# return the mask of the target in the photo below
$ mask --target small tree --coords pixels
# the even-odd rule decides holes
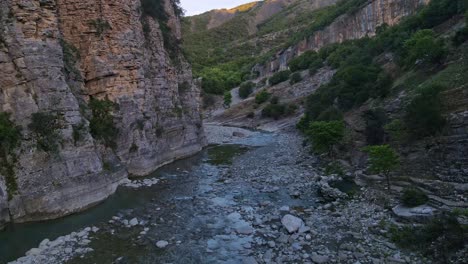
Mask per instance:
[[[370,146],[365,148],[364,151],[368,153],[369,155],[370,170],[376,173],[382,173],[385,175],[387,182],[387,187],[390,191],[390,173],[394,170],[399,166],[399,158],[396,152],[388,145],[379,145],[377,146]]]
[[[327,122],[322,121],[318,122],[314,122],[310,124],[309,129],[305,132],[311,139],[313,143],[314,150],[317,152],[326,152],[330,155],[333,146],[341,142],[344,136],[344,125],[342,121],[335,121]]]
[[[230,91],[228,91],[224,93],[224,106],[227,108],[229,108],[232,102],[232,95]]]

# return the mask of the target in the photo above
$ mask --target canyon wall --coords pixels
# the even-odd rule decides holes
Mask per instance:
[[[163,4],[168,17],[167,21],[160,21],[151,16],[142,14],[141,0],[3,0],[0,4],[0,112],[10,114],[10,120],[19,128],[21,140],[19,146],[3,157],[1,165],[9,165],[13,172],[8,173],[2,168],[0,179],[0,224],[9,221],[22,222],[55,218],[84,209],[104,199],[114,192],[121,181],[129,175],[142,176],[169,162],[199,152],[205,143],[200,110],[200,90],[193,82],[190,68],[177,47],[180,40],[180,26],[171,1],[165,0]],[[92,121],[100,114],[110,114],[113,131],[106,131],[114,136],[111,142],[93,132]],[[39,147],[46,140],[56,140],[58,147],[52,151]],[[111,113],[102,113],[104,108],[92,109],[91,105],[93,101],[105,106]],[[37,132],[43,130],[53,132],[52,137]]]
[[[342,15],[331,24],[324,29],[315,33],[297,44],[279,52],[272,58],[264,64],[259,64],[254,66],[253,71],[258,73],[262,76],[267,76],[280,70],[284,70],[288,68],[288,62],[294,58],[309,50],[313,50],[317,51],[324,46],[335,43],[340,43],[346,40],[359,39],[368,36],[374,36],[378,27],[383,24],[394,25],[398,23],[403,18],[414,13],[422,6],[428,3],[431,0],[369,0],[369,2],[359,10],[352,13]]]

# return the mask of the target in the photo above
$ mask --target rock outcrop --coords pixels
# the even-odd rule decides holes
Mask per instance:
[[[143,13],[140,0],[47,0],[35,1],[5,0],[0,3],[0,112],[9,112],[11,121],[20,128],[21,144],[7,157],[2,159],[2,167],[6,162],[15,171],[10,175],[4,175],[6,170],[1,169],[0,186],[0,224],[9,221],[22,222],[55,218],[84,209],[108,197],[129,174],[137,176],[146,175],[161,166],[174,160],[196,153],[205,145],[205,141],[200,112],[199,88],[193,83],[190,67],[179,51],[180,31],[179,20],[175,13],[173,2],[169,0],[161,0],[167,15],[162,20]],[[92,109],[89,103],[93,100],[103,108]],[[56,143],[58,148],[50,148],[51,143]],[[95,117],[110,117],[110,121]],[[32,124],[36,116],[35,129]]]
[[[253,69],[254,72],[258,72],[261,76],[267,76],[277,71],[287,69],[288,62],[293,58],[309,50],[318,50],[327,45],[335,43],[340,43],[346,40],[360,39],[366,36],[374,36],[378,27],[384,24],[391,26],[400,22],[402,18],[415,13],[421,7],[426,4],[431,0],[370,0],[368,3],[357,11],[345,14],[341,16],[323,30],[315,32],[314,34],[295,45],[278,52],[275,56],[265,63],[256,65]]]

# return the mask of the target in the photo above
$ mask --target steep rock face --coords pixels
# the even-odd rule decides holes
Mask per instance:
[[[308,50],[318,50],[327,45],[335,43],[340,43],[346,40],[358,39],[367,36],[374,36],[378,27],[383,24],[394,25],[398,23],[401,19],[416,12],[422,6],[428,3],[431,0],[370,0],[368,4],[354,13],[341,16],[326,28],[316,33],[294,46],[280,52],[265,64],[257,65],[253,68],[253,71],[259,72],[261,76],[269,75],[279,70],[285,70],[289,61],[293,58],[303,53]]]
[[[88,207],[104,199],[114,192],[120,181],[128,175],[144,175],[164,164],[199,151],[205,143],[199,109],[199,89],[193,84],[190,67],[176,49],[172,60],[164,46],[164,39],[159,22],[149,16],[142,16],[140,0],[105,0],[97,1],[55,0],[33,1],[8,0],[0,2],[0,68],[2,72],[0,76],[0,112],[11,112],[11,120],[21,128],[21,146],[14,152],[18,159],[14,166],[17,190],[7,189],[5,182],[6,176],[0,177],[0,223],[10,220],[20,222],[56,218]],[[108,99],[114,103],[113,122],[118,131],[114,148],[107,147],[90,133],[89,122],[92,115],[87,103],[92,99]],[[29,127],[34,113],[54,114],[59,125],[60,146],[55,153],[44,151],[37,147],[38,138]],[[171,4],[166,0],[165,5],[169,18],[167,22],[176,39],[180,39],[180,27]]]

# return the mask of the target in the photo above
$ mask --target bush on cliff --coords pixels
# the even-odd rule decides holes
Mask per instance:
[[[17,184],[14,169],[14,164],[16,161],[14,150],[19,146],[20,142],[20,130],[10,119],[10,113],[1,112],[0,115],[0,174],[5,178],[5,182],[7,189],[8,195],[8,199],[11,200],[16,192],[18,187]]]
[[[288,80],[290,75],[291,75],[291,71],[289,70],[286,70],[275,73],[272,77],[269,78],[269,84],[271,85],[275,85],[283,82]]]
[[[108,99],[101,100],[93,98],[89,101],[89,106],[92,112],[92,117],[90,121],[90,131],[94,138],[100,140],[104,141],[105,145],[112,148],[116,147],[115,139],[117,138],[118,134],[118,130],[115,126],[112,114],[115,104]]]
[[[36,135],[37,145],[38,148],[46,152],[57,152],[62,139],[59,131],[62,127],[62,122],[61,118],[57,114],[42,112],[32,114],[32,123],[28,126],[31,131]]]

